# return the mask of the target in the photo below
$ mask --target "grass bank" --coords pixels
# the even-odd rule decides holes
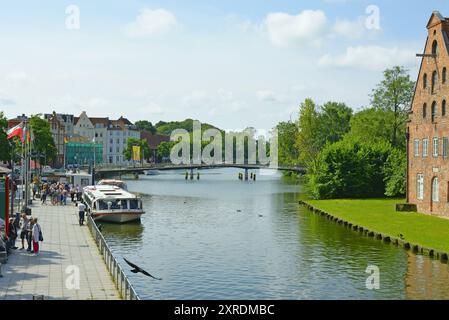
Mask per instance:
[[[404,236],[404,240],[413,244],[443,252],[449,252],[449,220],[437,217],[411,212],[395,212],[395,205],[398,203],[406,203],[401,199],[370,199],[368,200],[305,200],[306,203],[333,216],[362,227],[381,234],[396,238],[401,234]]]

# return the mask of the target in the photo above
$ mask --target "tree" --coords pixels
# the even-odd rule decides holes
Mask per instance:
[[[179,142],[176,141],[164,141],[159,144],[157,150],[157,157],[159,161],[160,161],[165,158],[169,158],[171,149]]]
[[[400,149],[394,148],[390,153],[386,162],[385,166],[384,171],[386,188],[385,195],[391,197],[404,196],[406,192],[406,170],[407,164],[406,155],[404,151]]]
[[[301,165],[309,166],[315,160],[318,153],[321,147],[319,139],[317,139],[317,133],[319,130],[318,114],[316,105],[312,99],[306,99],[300,106],[299,118],[298,125],[298,130],[299,130],[296,141],[296,147],[299,153],[299,161]]]
[[[327,143],[333,143],[338,141],[342,139],[344,135],[350,131],[350,120],[354,111],[345,104],[331,101],[332,102],[328,102],[321,107],[318,120],[320,129],[316,134],[320,137],[319,140],[320,140],[319,144],[323,146]]]
[[[2,111],[0,113],[0,161],[9,162],[11,159],[11,147],[9,141],[8,141],[6,132],[8,127],[8,122]]]
[[[377,197],[384,196],[385,192],[385,180],[384,167],[389,155],[391,151],[391,146],[388,142],[374,143],[361,142],[357,140],[346,138],[336,143],[326,145],[319,154],[314,166],[310,168],[307,176],[308,186],[313,197],[317,199],[348,198],[354,198]]]
[[[145,139],[129,138],[127,141],[127,146],[124,150],[123,153],[125,157],[128,161],[132,159],[133,151],[133,146],[140,146],[140,148],[141,158],[143,155],[143,159],[149,159],[151,155],[150,149],[147,140]]]
[[[57,155],[57,151],[54,140],[51,133],[50,124],[46,120],[41,118],[40,115],[32,115],[29,122],[34,138],[33,143],[33,151],[44,155],[46,160],[46,164],[50,162],[55,160]]]
[[[352,117],[350,121],[350,125],[351,129],[348,135],[353,138],[357,138],[363,141],[375,143],[377,142],[386,141],[391,142],[391,133],[385,128],[391,128],[393,125],[393,118],[391,113],[392,112],[374,108],[368,108],[357,113]]]
[[[300,115],[298,125],[299,132],[297,136],[297,141],[296,146],[299,151],[299,162],[303,165],[308,166],[313,164],[319,151],[328,143],[333,143],[342,139],[345,134],[350,131],[350,120],[352,116],[352,109],[347,106],[343,103],[331,102],[326,103],[322,107],[318,107],[311,99],[307,99],[300,105]]]
[[[280,122],[276,127],[278,134],[278,163],[281,165],[293,165],[293,166],[298,164],[298,156],[299,158],[298,150],[295,145],[297,139],[298,133],[298,127],[296,123],[290,121],[288,122]]]
[[[411,108],[411,103],[414,93],[415,83],[411,81],[408,72],[404,67],[397,66],[384,71],[384,78],[373,91],[371,95],[371,103],[374,108],[386,111],[392,118],[392,122],[389,127],[384,128],[389,132],[392,146],[404,148],[405,146],[405,137],[404,133],[405,123]]]
[[[156,134],[157,129],[153,125],[152,123],[146,120],[139,120],[141,121],[136,121],[135,124],[139,131],[147,131],[154,135],[155,134]]]

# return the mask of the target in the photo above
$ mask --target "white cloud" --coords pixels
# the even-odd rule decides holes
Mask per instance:
[[[349,47],[344,54],[336,56],[326,55],[322,56],[319,60],[319,66],[353,67],[362,68],[375,71],[381,71],[389,67],[396,65],[412,65],[415,61],[415,50],[401,49],[397,47],[389,48],[378,46],[359,46],[357,47]]]
[[[304,45],[317,45],[321,44],[323,35],[326,33],[327,27],[327,18],[324,12],[320,10],[306,10],[296,15],[290,15],[286,13],[269,13],[264,21],[267,28],[271,42],[276,45],[286,45],[294,43]]]
[[[350,39],[356,39],[361,38],[364,34],[366,30],[365,23],[365,17],[359,17],[356,21],[344,20],[337,20],[333,27],[332,31],[333,35],[340,36]]]
[[[151,35],[159,34],[167,32],[177,25],[177,20],[174,14],[164,9],[157,9],[153,10],[147,9],[143,9],[139,14],[134,22],[131,23],[126,26],[126,32],[128,36],[133,37],[141,37]]]

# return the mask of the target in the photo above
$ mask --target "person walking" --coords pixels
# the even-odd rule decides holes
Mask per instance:
[[[81,227],[84,224],[84,220],[86,207],[83,203],[79,203],[78,205],[79,219],[79,223]]]
[[[28,231],[28,229],[30,221],[25,213],[23,213],[22,216],[22,220],[21,231],[20,235],[22,246],[20,250],[24,250],[25,248],[24,243],[25,245],[25,240],[28,240],[28,235],[27,237]]]
[[[10,244],[10,248],[14,250],[18,249],[17,248],[15,245],[15,244],[17,237],[17,229],[15,224],[14,223],[14,219],[10,217],[9,221],[8,236],[8,240]]]
[[[38,219],[36,218],[34,218],[34,223],[32,231],[32,235],[33,247],[34,255],[37,256],[39,255],[39,242],[42,241],[43,241],[41,228],[39,224],[38,223]]]
[[[32,252],[32,232],[34,224],[34,219],[31,217],[30,216],[26,231],[27,248],[27,252]]]

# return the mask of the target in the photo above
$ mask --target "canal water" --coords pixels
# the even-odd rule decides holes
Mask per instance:
[[[403,250],[363,236],[314,214],[298,204],[302,188],[298,183],[284,178],[279,174],[263,175],[257,171],[257,182],[244,182],[237,179],[239,170],[235,169],[201,170],[201,180],[185,181],[183,172],[162,172],[158,175],[140,176],[139,180],[127,180],[129,191],[142,194],[146,212],[140,224],[122,225],[101,225],[106,239],[140,296],[145,299],[449,299],[449,267],[438,261],[409,253]],[[380,290],[368,290],[365,283],[369,275],[366,271],[368,266],[378,266],[380,273]],[[133,274],[123,261],[124,256],[163,281],[157,281],[139,274]]]

